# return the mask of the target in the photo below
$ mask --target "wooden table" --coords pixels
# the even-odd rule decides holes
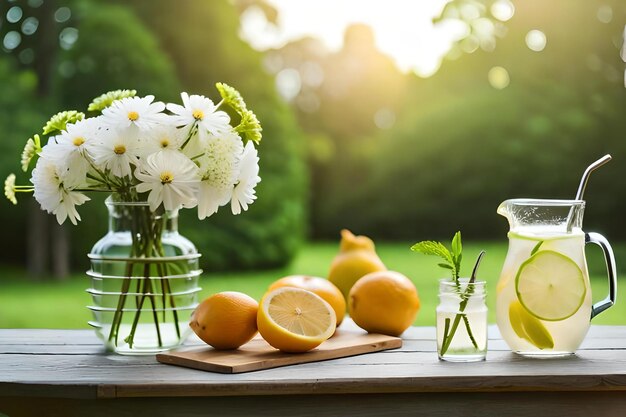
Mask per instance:
[[[479,416],[626,416],[626,326],[593,326],[577,355],[563,359],[526,359],[510,353],[493,325],[490,329],[489,352],[484,363],[448,363],[438,361],[435,351],[435,329],[430,327],[410,328],[403,336],[405,345],[401,349],[334,360],[233,375],[217,374],[161,364],[152,356],[135,357],[106,354],[93,332],[88,330],[0,330],[0,415],[17,416],[197,416],[201,415],[220,416],[366,416],[370,415]]]

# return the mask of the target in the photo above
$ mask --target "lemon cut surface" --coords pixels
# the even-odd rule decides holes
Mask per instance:
[[[582,270],[572,259],[558,252],[547,250],[537,252],[521,265],[517,275],[515,285],[518,298],[525,309],[532,315],[541,320],[550,321],[558,321],[566,319],[576,313],[582,305],[586,295],[587,288]]]
[[[309,291],[297,288],[283,287],[270,292],[264,296],[258,313],[257,322],[260,334],[271,346],[286,352],[304,352],[315,348],[334,334],[336,326],[336,316],[332,307],[320,297]]]

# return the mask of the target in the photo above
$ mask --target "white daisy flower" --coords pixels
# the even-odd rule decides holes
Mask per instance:
[[[158,152],[149,156],[141,167],[135,172],[135,176],[141,183],[136,186],[137,192],[142,193],[149,191],[148,202],[152,211],[155,211],[162,203],[165,210],[175,210],[183,206],[191,206],[195,204],[195,198],[200,180],[197,167],[191,160],[180,153],[168,152]]]
[[[127,130],[123,132],[113,130],[104,134],[99,145],[92,150],[93,158],[96,165],[104,171],[108,171],[115,176],[120,178],[131,176],[132,172],[131,165],[137,165],[141,150],[137,136]]]
[[[31,180],[34,186],[34,196],[44,210],[55,215],[59,224],[61,224],[69,217],[70,221],[75,225],[81,219],[75,207],[81,205],[90,199],[82,193],[74,191],[71,187],[67,187],[64,183],[62,173],[57,165],[52,161],[42,156],[37,162],[36,166],[33,170]]]
[[[240,159],[244,149],[241,138],[236,134],[231,132],[217,137],[213,137],[208,140],[205,149],[205,155],[198,160],[202,173],[202,181],[197,198],[198,202],[198,216],[201,220],[217,212],[218,208],[226,204],[230,201],[235,183],[239,174],[239,169]]]
[[[258,176],[259,170],[259,160],[256,148],[255,149],[251,140],[246,144],[241,161],[241,167],[238,178],[238,182],[233,191],[231,203],[231,210],[234,215],[240,214],[242,209],[246,212],[249,204],[252,204],[257,197],[255,193],[255,187],[262,179]]]
[[[232,187],[227,189],[221,189],[214,186],[206,181],[202,181],[200,184],[197,200],[198,212],[198,218],[202,220],[216,213],[220,207],[228,203],[232,194]]]
[[[170,150],[179,151],[185,139],[185,132],[182,130],[170,125],[163,125],[154,128],[145,134],[141,140],[142,154],[147,157],[149,155],[161,151],[166,151]]]
[[[147,131],[161,124],[167,123],[168,116],[162,112],[165,108],[165,104],[161,102],[153,102],[155,96],[150,95],[143,97],[129,97],[114,101],[110,106],[102,110],[102,118],[105,123],[117,129],[137,128],[142,131]]]
[[[181,95],[184,106],[172,103],[167,104],[167,109],[174,113],[173,119],[176,126],[185,126],[184,130],[188,132],[188,128],[197,123],[199,135],[202,139],[206,138],[207,134],[218,135],[231,130],[229,115],[223,111],[218,110],[213,101],[206,97],[201,95],[193,95],[189,96],[185,91]]]
[[[69,185],[80,185],[86,183],[86,176],[90,166],[89,159],[92,159],[92,152],[98,144],[100,128],[101,128],[100,121],[95,118],[91,118],[76,122],[75,124],[67,124],[66,129],[54,138],[55,145],[49,143],[45,148],[47,149],[46,153],[50,159],[54,161],[62,170],[67,171],[65,178],[65,183]]]

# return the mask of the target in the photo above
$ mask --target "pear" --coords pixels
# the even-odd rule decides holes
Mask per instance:
[[[387,269],[376,253],[374,242],[368,236],[356,236],[348,230],[344,228],[341,232],[340,250],[332,262],[328,276],[328,280],[340,289],[344,297],[347,301],[351,287],[362,277],[372,272],[383,271]]]

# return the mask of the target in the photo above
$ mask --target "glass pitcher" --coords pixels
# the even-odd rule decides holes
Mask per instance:
[[[590,319],[612,306],[616,298],[617,275],[613,251],[608,241],[600,234],[582,232],[582,224],[585,202],[581,200],[512,199],[502,203],[496,211],[508,219],[510,227],[508,252],[497,287],[497,323],[503,338],[514,352],[527,356],[561,356],[573,354],[581,344],[590,326]],[[599,244],[604,254],[609,280],[609,295],[604,299],[593,305],[585,253],[585,243]]]

